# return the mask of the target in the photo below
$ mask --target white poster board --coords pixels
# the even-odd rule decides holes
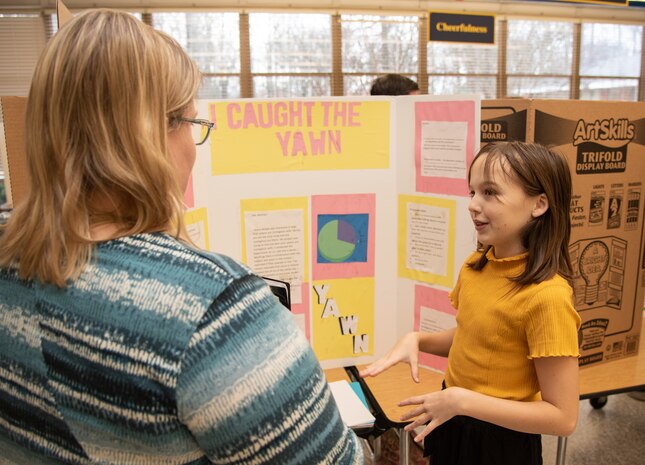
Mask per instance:
[[[222,253],[246,263],[259,274],[291,283],[292,313],[311,343],[324,368],[369,363],[386,352],[401,335],[419,325],[415,318],[421,307],[443,311],[427,301],[425,288],[446,296],[455,279],[462,261],[474,249],[474,234],[467,210],[466,169],[479,145],[479,98],[474,96],[413,96],[405,97],[357,97],[214,101],[198,101],[199,116],[214,121],[217,126],[207,143],[198,147],[197,159],[186,198],[188,226],[211,251]]]

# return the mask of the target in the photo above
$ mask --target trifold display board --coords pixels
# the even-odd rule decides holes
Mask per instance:
[[[572,176],[573,192],[570,209],[571,233],[569,248],[573,269],[574,304],[582,319],[579,335],[581,367],[603,363],[638,354],[641,335],[645,281],[645,239],[643,189],[645,181],[645,102],[516,99],[482,101],[482,142],[513,140],[532,141],[553,147],[567,158]]]
[[[454,312],[447,298],[462,263],[475,246],[475,237],[468,211],[467,169],[479,145],[480,117],[479,97],[467,96],[352,97],[255,100],[198,101],[198,114],[217,123],[208,142],[197,148],[197,160],[186,195],[188,232],[198,246],[241,260],[260,275],[290,282],[292,311],[324,368],[366,363],[385,353],[403,333],[415,329],[434,330],[454,326]],[[444,362],[425,357],[422,364],[443,370]]]

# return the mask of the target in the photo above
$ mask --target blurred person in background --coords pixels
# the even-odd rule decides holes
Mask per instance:
[[[406,95],[416,95],[421,92],[417,83],[411,79],[399,74],[386,74],[375,79],[372,84],[370,91],[370,95],[387,95],[391,96]]]

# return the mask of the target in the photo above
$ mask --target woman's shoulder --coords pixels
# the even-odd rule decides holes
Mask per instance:
[[[147,233],[123,237],[102,243],[97,246],[92,262],[74,283],[74,288],[80,293],[89,293],[96,296],[103,296],[119,305],[127,303],[139,308],[151,308],[155,312],[169,312],[173,315],[181,314],[192,320],[199,320],[213,302],[231,288],[241,287],[247,292],[253,292],[261,283],[249,284],[259,280],[246,266],[227,256],[203,251],[164,233]]]
[[[123,265],[130,264],[135,269],[145,266],[149,263],[154,263],[157,270],[162,273],[170,273],[177,278],[190,279],[196,275],[206,276],[217,281],[231,281],[242,277],[251,274],[249,268],[237,261],[225,255],[201,250],[164,233],[147,233],[123,237],[103,243],[97,248],[97,256],[101,259],[108,259],[119,260]]]
[[[204,252],[166,234],[156,233],[147,233],[118,238],[98,244],[91,262],[67,289],[58,290],[50,286],[44,289],[43,298],[52,304],[52,318],[66,317],[62,314],[54,314],[62,301],[67,301],[73,296],[74,306],[65,310],[67,316],[72,315],[80,321],[90,320],[97,327],[122,327],[133,333],[144,334],[179,348],[185,346],[195,330],[205,318],[213,319],[219,317],[208,310],[221,299],[238,301],[250,295],[257,301],[260,297],[256,297],[263,284],[248,268],[226,256]],[[105,310],[97,312],[97,306],[101,306]]]

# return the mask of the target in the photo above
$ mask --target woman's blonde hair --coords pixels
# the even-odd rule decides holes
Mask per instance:
[[[198,69],[176,41],[144,24],[127,13],[99,9],[80,14],[64,26],[50,41],[43,52],[35,69],[27,105],[25,134],[27,159],[31,185],[27,200],[16,207],[0,238],[0,266],[17,266],[21,277],[62,286],[78,276],[91,257],[94,243],[90,234],[91,227],[102,224],[117,225],[118,231],[114,237],[161,230],[179,236],[183,229],[183,193],[174,173],[174,164],[168,149],[167,133],[192,104],[201,78]]]

